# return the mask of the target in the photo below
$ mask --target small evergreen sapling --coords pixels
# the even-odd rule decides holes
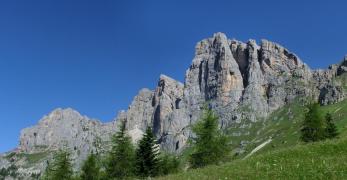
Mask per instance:
[[[321,116],[319,112],[319,104],[317,103],[313,104],[311,104],[307,106],[307,112],[305,113],[305,117],[302,129],[301,130],[301,137],[302,141],[307,142],[314,142],[319,141],[325,139],[325,124],[324,120]]]
[[[192,145],[193,151],[190,157],[189,161],[192,168],[197,168],[212,164],[216,164],[228,158],[231,150],[230,145],[230,138],[224,134],[219,128],[218,118],[212,110],[205,107],[201,120],[194,125],[192,129],[196,136],[192,141]]]
[[[338,136],[338,131],[336,126],[334,122],[333,121],[332,115],[329,113],[327,113],[325,117],[326,123],[326,128],[325,130],[326,138],[330,139],[334,138]]]

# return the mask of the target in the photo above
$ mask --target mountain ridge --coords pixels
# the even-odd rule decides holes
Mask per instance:
[[[296,99],[305,101],[302,97],[309,97],[318,101],[323,105],[333,104],[345,99],[344,85],[333,80],[347,71],[347,55],[341,63],[332,65],[327,70],[312,70],[296,55],[280,45],[263,39],[260,45],[256,44],[255,40],[250,40],[245,43],[240,41],[228,39],[224,33],[216,33],[211,37],[198,42],[195,48],[195,56],[190,67],[186,71],[184,83],[162,74],[159,78],[157,86],[154,90],[143,88],[134,98],[127,111],[120,111],[112,122],[104,123],[82,115],[71,108],[62,109],[58,108],[42,118],[37,125],[21,130],[19,147],[13,152],[18,153],[33,154],[56,150],[65,147],[72,151],[72,158],[78,169],[89,152],[96,151],[103,153],[107,151],[111,135],[116,131],[120,121],[124,120],[129,133],[135,142],[141,137],[147,126],[152,126],[161,148],[167,152],[178,153],[182,152],[186,146],[188,139],[195,135],[188,128],[199,119],[202,107],[206,102],[220,116],[220,127],[226,129],[234,125],[243,124],[242,129],[268,117],[271,113]],[[23,173],[41,172],[45,165],[42,159],[28,168],[23,168]],[[20,167],[25,165],[20,158],[6,161],[3,157],[0,161],[0,167],[9,167],[9,161],[12,161]],[[251,133],[247,129],[244,134]],[[235,136],[239,136],[235,131]]]

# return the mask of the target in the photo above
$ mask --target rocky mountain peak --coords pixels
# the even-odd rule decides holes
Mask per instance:
[[[178,151],[183,148],[190,135],[189,126],[195,122],[200,116],[202,106],[207,103],[220,115],[221,127],[227,127],[234,123],[240,123],[244,121],[256,121],[265,117],[272,112],[300,96],[314,96],[324,104],[341,100],[344,96],[341,88],[328,82],[334,75],[331,70],[313,71],[301,61],[299,57],[279,44],[263,39],[259,45],[252,39],[245,43],[234,39],[229,40],[225,33],[214,33],[213,37],[197,42],[195,56],[191,65],[187,71],[184,84],[164,75],[160,75],[157,86],[155,90],[141,89],[127,110],[118,114],[115,123],[103,124],[97,121],[92,121],[87,117],[81,116],[77,111],[70,109],[57,109],[41,120],[38,126],[23,130],[21,137],[21,148],[28,151],[38,144],[53,145],[64,140],[64,135],[72,137],[81,135],[86,126],[90,129],[96,127],[102,127],[107,130],[116,129],[117,124],[122,120],[126,121],[126,126],[134,139],[139,139],[148,126],[152,126],[163,148],[172,151]],[[346,57],[343,63],[335,68],[336,74],[345,72]],[[49,137],[61,135],[58,139],[49,139]],[[33,135],[35,131],[40,131],[39,135]],[[69,142],[74,142],[70,137]],[[75,128],[67,128],[68,125]],[[94,124],[89,127],[88,124]]]
[[[185,80],[184,84],[165,75],[160,75],[156,88],[152,90],[144,88],[134,98],[127,111],[120,111],[114,122],[104,123],[91,119],[70,108],[64,109],[58,108],[42,118],[38,125],[23,129],[20,138],[19,151],[29,153],[41,152],[66,147],[71,150],[75,161],[79,164],[90,151],[104,151],[101,147],[107,148],[111,135],[115,133],[120,122],[125,120],[128,131],[134,142],[141,138],[147,127],[151,126],[163,150],[174,153],[180,153],[185,147],[189,138],[194,136],[189,128],[201,117],[202,107],[206,104],[216,112],[219,117],[221,128],[237,127],[232,134],[239,136],[250,134],[245,127],[251,127],[252,123],[265,119],[274,111],[295,100],[304,101],[308,96],[324,105],[338,102],[345,98],[345,93],[342,85],[332,80],[340,78],[347,70],[347,55],[340,64],[333,65],[327,70],[312,70],[296,55],[277,43],[266,40],[261,40],[260,46],[252,39],[245,43],[234,39],[228,39],[224,33],[215,33],[213,37],[197,42],[195,56],[185,75]]]
[[[101,138],[107,140],[114,131],[115,129],[115,123],[110,123],[104,124],[97,120],[94,120],[82,115],[77,111],[70,108],[62,109],[63,108],[58,108],[42,118],[36,126],[26,128],[21,131],[19,150],[28,153],[32,153],[44,151],[50,151],[65,148],[73,150],[73,154],[76,159],[81,159],[92,150],[96,150],[96,143]],[[81,157],[80,155],[84,153]]]
[[[59,123],[67,123],[65,122],[61,122],[61,121],[70,120],[76,121],[77,120],[85,118],[77,111],[71,108],[58,108],[54,110],[47,115],[43,117],[40,121],[40,123],[48,124],[49,123],[57,123],[56,121],[60,121]],[[85,119],[88,119],[86,116]]]

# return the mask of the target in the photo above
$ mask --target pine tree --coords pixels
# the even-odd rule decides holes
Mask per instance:
[[[82,166],[81,171],[80,179],[83,180],[99,180],[100,178],[100,168],[97,161],[97,155],[92,152],[85,161]]]
[[[325,137],[325,125],[324,121],[319,112],[319,104],[317,103],[313,104],[311,104],[307,106],[307,112],[305,113],[305,117],[302,129],[301,130],[301,139],[305,142],[313,142],[323,140]]]
[[[229,145],[230,141],[229,137],[223,134],[219,127],[218,118],[211,109],[205,107],[202,119],[193,126],[192,131],[195,133],[196,137],[192,139],[192,145],[193,151],[190,157],[189,161],[192,168],[197,168],[205,166],[211,164],[216,164],[229,157],[230,150],[231,150]]]
[[[42,179],[53,180],[72,180],[73,178],[73,173],[71,161],[69,152],[62,150],[60,150],[54,155],[53,160],[50,164],[49,161],[44,174],[42,177]]]
[[[325,133],[326,137],[330,139],[334,138],[338,136],[338,131],[336,126],[333,121],[332,115],[329,113],[327,113],[325,117],[326,122],[326,126]]]
[[[134,175],[134,149],[133,145],[131,141],[131,137],[128,136],[126,132],[126,126],[124,120],[120,126],[120,130],[112,137],[112,141],[113,145],[108,157],[106,167],[106,173],[109,179],[123,179],[127,177],[130,177]]]
[[[149,177],[149,176],[153,177],[159,174],[159,159],[158,157],[159,153],[159,149],[157,145],[156,144],[156,140],[152,131],[152,127],[148,127],[143,137],[139,142],[138,147],[136,151],[136,175],[140,176],[141,177]]]

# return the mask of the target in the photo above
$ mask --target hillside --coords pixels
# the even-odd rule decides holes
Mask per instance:
[[[158,179],[221,179],[347,179],[347,158],[346,154],[347,142],[347,138],[344,137],[339,140],[316,143],[307,145],[299,145],[284,149],[274,150],[251,157],[245,160],[236,160],[232,162],[218,166],[212,166],[202,169],[190,170],[187,172],[159,178]]]
[[[190,170],[184,173],[177,174],[159,178],[157,179],[347,179],[347,155],[346,151],[347,147],[347,100],[336,104],[321,107],[321,113],[332,112],[340,133],[339,139],[329,140],[322,142],[308,144],[302,143],[299,139],[299,132],[301,121],[300,114],[296,112],[300,110],[299,106],[292,105],[274,113],[271,117],[279,116],[284,118],[280,122],[272,123],[269,120],[269,125],[263,130],[264,134],[252,141],[254,146],[258,145],[257,141],[271,135],[273,137],[271,142],[258,151],[253,155],[245,159],[238,157],[231,162],[217,166],[210,166],[202,169]],[[282,113],[288,111],[289,107],[298,109],[293,110],[296,117],[292,119],[294,123],[288,122],[288,116]],[[252,149],[250,148],[247,153]]]
[[[254,133],[247,136],[234,138],[235,142],[241,143],[246,141],[249,143],[246,149],[245,147],[245,152],[238,157],[235,158],[242,158],[249,153],[256,147],[270,139],[272,140],[264,147],[257,151],[258,154],[264,152],[278,149],[291,147],[294,145],[301,144],[299,131],[301,127],[304,116],[304,108],[302,104],[297,100],[292,103],[287,105],[271,114],[268,119],[260,122],[254,123],[250,130]],[[347,100],[334,104],[319,107],[322,117],[328,112],[332,114],[337,126],[338,126],[340,132],[347,134]]]

